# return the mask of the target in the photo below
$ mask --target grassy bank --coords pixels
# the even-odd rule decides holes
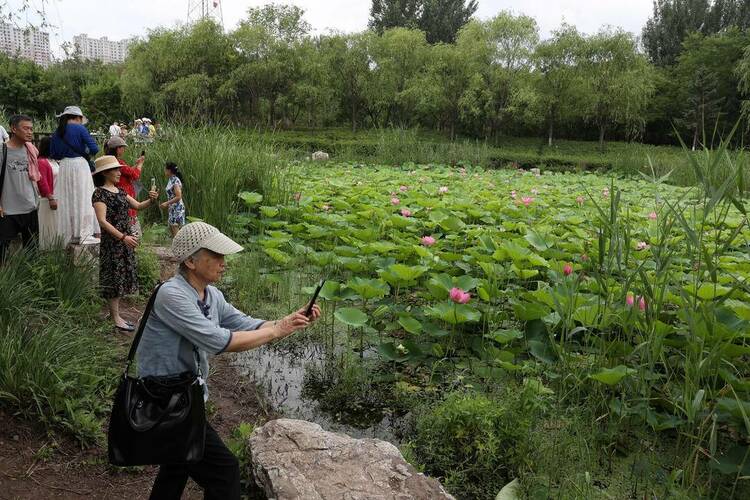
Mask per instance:
[[[511,167],[588,171],[611,171],[624,175],[655,174],[659,177],[670,174],[667,182],[678,185],[693,185],[698,181],[690,164],[690,157],[700,156],[702,152],[686,152],[680,147],[647,145],[638,143],[609,142],[603,151],[597,142],[585,141],[558,140],[550,147],[544,139],[505,137],[492,142],[461,139],[450,141],[436,133],[397,129],[367,130],[355,133],[344,129],[324,129],[320,130],[284,131],[262,134],[283,149],[296,150],[300,156],[318,150],[329,152],[337,161],[349,161],[376,164],[402,165],[406,163],[427,164],[468,164],[494,168]],[[748,156],[741,152],[731,152],[734,162],[741,163],[748,172]]]
[[[97,295],[94,263],[90,266],[75,267],[66,252],[59,250],[40,255],[24,252],[14,254],[0,270],[0,339],[0,404],[11,413],[38,420],[50,429],[62,430],[73,435],[83,444],[94,444],[102,439],[102,419],[108,410],[110,396],[116,376],[113,350],[100,319],[101,302]]]

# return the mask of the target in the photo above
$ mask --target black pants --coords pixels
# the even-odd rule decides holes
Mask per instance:
[[[150,496],[150,500],[179,500],[189,476],[204,489],[204,500],[240,500],[240,479],[239,462],[229,449],[225,445],[214,429],[207,424],[204,456],[202,461],[196,464],[180,465],[161,465]]]
[[[26,214],[10,215],[5,215],[0,218],[0,263],[4,262],[10,242],[17,237],[20,232],[24,248],[27,248],[34,243],[39,231],[37,211],[35,210]]]

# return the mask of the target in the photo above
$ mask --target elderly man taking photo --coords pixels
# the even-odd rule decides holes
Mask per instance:
[[[208,374],[208,354],[216,355],[226,352],[246,351],[288,336],[298,330],[305,328],[320,317],[320,309],[315,305],[309,318],[301,309],[279,320],[267,321],[253,318],[239,311],[226,301],[222,293],[212,285],[220,279],[225,270],[225,255],[237,253],[244,248],[210,225],[199,221],[185,226],[175,236],[172,246],[173,254],[180,262],[179,273],[161,286],[157,293],[152,312],[146,320],[142,338],[137,351],[139,377],[169,375],[199,369],[197,373]],[[161,465],[151,493],[151,499],[179,499],[189,476],[204,489],[206,499],[240,500],[240,474],[238,461],[221,440],[216,431],[206,424],[205,445],[203,459],[195,464],[167,464]],[[208,398],[208,389],[204,384],[204,397]]]

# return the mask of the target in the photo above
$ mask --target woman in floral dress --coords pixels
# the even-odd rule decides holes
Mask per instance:
[[[115,156],[102,156],[96,160],[95,169],[93,173],[95,190],[92,196],[92,201],[102,233],[100,248],[100,294],[108,301],[111,318],[118,329],[125,331],[134,331],[134,325],[125,321],[120,315],[119,305],[121,297],[137,292],[137,275],[135,249],[138,245],[138,238],[133,234],[128,209],[141,210],[151,205],[159,194],[155,191],[150,191],[148,200],[140,203],[117,187],[121,175],[119,162]]]
[[[183,195],[183,176],[176,164],[168,161],[165,166],[165,174],[168,178],[168,182],[166,186],[167,200],[160,205],[162,209],[168,209],[168,222],[171,234],[173,238],[179,230],[186,222],[186,212],[182,197]]]

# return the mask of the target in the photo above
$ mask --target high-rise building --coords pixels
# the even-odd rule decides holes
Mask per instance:
[[[38,29],[29,27],[27,28],[19,28],[11,24],[0,22],[0,52],[4,53],[12,57],[21,57],[32,61],[41,66],[46,67],[50,64],[51,56],[49,38],[49,34]]]
[[[124,62],[127,57],[129,48],[130,40],[113,41],[105,37],[98,39],[89,37],[85,34],[75,36],[73,44],[78,55],[84,59],[97,60],[108,64]]]

